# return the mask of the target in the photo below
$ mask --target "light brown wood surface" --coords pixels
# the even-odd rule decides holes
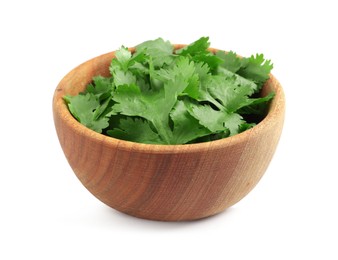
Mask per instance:
[[[235,204],[252,190],[264,174],[273,156],[280,137],[283,125],[285,105],[283,90],[273,74],[263,88],[263,95],[273,91],[275,95],[266,118],[255,127],[240,134],[224,139],[205,143],[182,145],[153,145],[136,143],[115,139],[95,132],[82,125],[72,117],[62,97],[67,94],[74,95],[84,90],[86,86],[95,75],[109,76],[109,65],[114,55],[114,51],[100,56],[86,62],[76,68],[64,77],[56,88],[53,100],[53,110],[55,126],[60,143],[66,157],[75,174],[86,188],[101,201],[115,209],[130,215],[142,218],[167,221],[173,221],[192,220],[207,217],[218,213]],[[177,49],[183,45],[176,45]]]

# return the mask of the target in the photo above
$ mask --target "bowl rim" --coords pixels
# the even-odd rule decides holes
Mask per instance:
[[[275,95],[270,104],[267,115],[256,126],[236,135],[221,139],[205,142],[189,144],[151,144],[139,143],[115,138],[98,133],[83,125],[74,118],[70,112],[63,98],[65,94],[64,89],[60,87],[74,72],[89,63],[99,60],[103,57],[108,55],[114,58],[115,50],[95,57],[86,61],[74,68],[63,77],[56,88],[53,98],[53,106],[54,122],[57,115],[65,125],[66,124],[78,134],[98,142],[105,146],[109,146],[121,150],[144,152],[160,154],[190,153],[201,152],[212,149],[221,149],[230,146],[234,146],[239,143],[247,142],[251,136],[258,134],[270,125],[273,125],[274,118],[279,117],[281,112],[284,118],[285,98],[283,88],[277,79],[276,79],[272,73],[266,84],[271,83]],[[173,44],[175,50],[187,46],[185,44]],[[215,48],[209,48],[209,51],[214,52],[220,50]],[[128,49],[134,51],[134,47]]]

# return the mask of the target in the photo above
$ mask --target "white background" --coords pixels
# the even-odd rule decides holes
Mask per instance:
[[[338,259],[338,225],[337,108],[338,87],[337,74],[338,47],[337,32],[338,19],[335,1],[168,1],[36,1],[10,1],[0,2],[0,60],[1,82],[0,107],[0,151],[0,259],[249,259]],[[91,58],[116,49],[122,45],[133,46],[146,40],[162,37],[174,43],[189,43],[202,36],[209,36],[213,47],[248,55],[261,52],[275,63],[273,74],[280,80],[286,93],[287,111],[284,131],[276,153],[263,179],[246,198],[222,214],[199,221],[179,223],[166,223],[142,220],[127,216],[107,207],[92,196],[80,183],[71,170],[58,143],[52,117],[52,97],[55,88],[64,75],[77,65]]]

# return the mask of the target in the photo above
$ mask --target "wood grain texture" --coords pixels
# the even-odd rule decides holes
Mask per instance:
[[[111,52],[100,56],[86,62],[74,69],[64,77],[56,88],[53,100],[53,111],[56,130],[61,146],[70,165],[81,182],[93,195],[106,204],[117,210],[137,217],[156,220],[171,221],[194,220],[214,215],[235,204],[250,192],[262,177],[272,158],[279,140],[283,126],[285,105],[283,90],[276,78],[272,75],[261,91],[265,94],[274,91],[275,95],[265,119],[255,127],[240,134],[224,139],[205,143],[182,145],[155,145],[135,143],[116,139],[95,132],[82,125],[72,117],[62,97],[66,94],[74,95],[84,90],[87,84],[91,82],[93,75],[109,76],[108,68],[115,52]],[[183,46],[175,44],[176,48]]]

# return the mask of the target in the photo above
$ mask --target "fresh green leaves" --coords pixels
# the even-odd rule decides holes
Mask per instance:
[[[257,87],[256,91],[259,91],[262,86],[269,77],[269,74],[273,67],[273,65],[270,60],[265,60],[263,54],[256,54],[256,56],[252,56],[249,58],[243,58],[241,59],[233,52],[226,53],[221,51],[216,52],[216,56],[222,59],[223,63],[221,64],[221,68],[222,68],[237,74],[242,77],[255,83],[256,83]]]
[[[182,100],[178,100],[175,106],[171,112],[170,117],[173,122],[173,132],[172,137],[173,143],[178,144],[182,144],[187,143],[197,138],[205,136],[210,134],[212,132],[208,128],[201,124],[198,119],[197,119],[189,112],[187,107]]]
[[[115,128],[107,131],[108,135],[112,136],[119,139],[125,140],[142,143],[146,143],[153,144],[162,143],[162,141],[157,133],[153,131],[149,122],[143,119],[139,118],[125,117],[127,118],[122,118],[119,122],[119,128]]]
[[[171,43],[160,38],[157,38],[159,39],[144,42],[136,46],[136,51],[137,53],[141,53],[143,52],[148,58],[152,63],[154,67],[160,68],[164,65],[166,64],[167,65],[172,63],[174,59],[173,52],[173,47]]]
[[[261,98],[258,94],[268,77],[272,67],[270,60],[265,60],[262,54],[245,58],[240,58],[233,52],[225,52],[219,51],[215,54],[208,50],[210,45],[208,37],[203,37],[187,46],[175,51],[171,43],[160,38],[152,41],[147,41],[136,46],[136,51],[132,54],[125,46],[116,52],[109,68],[112,77],[105,78],[100,76],[95,77],[84,93],[74,96],[65,96],[64,98],[73,116],[81,123],[95,131],[121,139],[135,142],[153,144],[181,144],[215,140],[237,134],[249,129],[259,122],[265,115],[268,103],[273,97],[273,93]]]
[[[79,122],[97,132],[101,133],[104,128],[108,127],[108,118],[104,116],[100,117],[105,109],[106,103],[101,105],[99,101],[96,96],[91,94],[92,93],[88,93],[84,95],[73,96],[75,97],[66,96],[65,99],[68,105],[70,111]]]

